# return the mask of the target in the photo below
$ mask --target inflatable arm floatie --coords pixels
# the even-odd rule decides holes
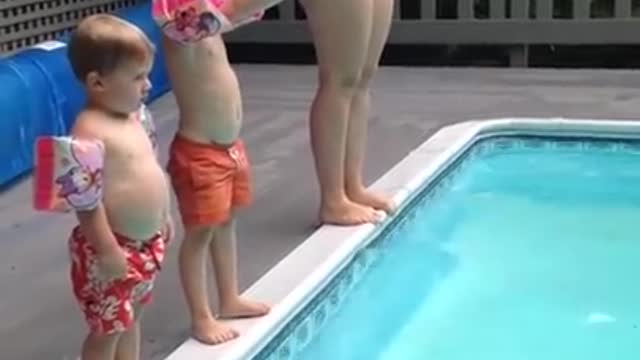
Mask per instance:
[[[100,140],[94,140],[80,139],[68,136],[43,136],[36,140],[34,176],[33,183],[33,205],[35,210],[53,212],[88,211],[96,208],[101,202],[103,191],[102,172],[104,165],[104,145]]]
[[[261,10],[246,18],[233,21],[220,10],[225,1],[234,1],[232,0],[152,0],[152,16],[165,35],[176,41],[184,43],[195,42],[210,36],[213,36],[231,31],[239,27],[261,19],[264,14],[263,10],[283,1],[281,0],[250,0],[250,6]]]

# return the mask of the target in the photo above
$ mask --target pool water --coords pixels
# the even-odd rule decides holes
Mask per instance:
[[[349,291],[338,299],[327,300],[334,306],[307,321],[315,321],[316,329],[306,331],[294,351],[286,350],[286,358],[306,360],[424,360],[523,360],[536,359],[555,360],[638,359],[640,355],[640,289],[637,276],[640,272],[640,145],[620,142],[575,140],[564,141],[535,138],[503,138],[482,142],[430,191],[424,193],[391,231],[360,255],[361,270],[349,272]]]

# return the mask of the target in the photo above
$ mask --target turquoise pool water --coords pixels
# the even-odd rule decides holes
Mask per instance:
[[[258,358],[314,360],[468,360],[525,360],[534,359],[557,360],[637,360],[640,356],[640,288],[636,277],[640,272],[640,144],[608,141],[563,141],[538,138],[504,138],[482,141],[431,189],[425,190],[396,222],[355,259],[284,331]]]

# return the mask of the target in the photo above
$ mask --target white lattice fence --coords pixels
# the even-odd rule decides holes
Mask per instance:
[[[81,19],[92,14],[110,12],[139,3],[144,0],[51,0],[47,1],[21,0],[0,0],[0,54],[8,54],[25,47],[31,46],[44,41],[51,40],[63,35],[74,28]]]

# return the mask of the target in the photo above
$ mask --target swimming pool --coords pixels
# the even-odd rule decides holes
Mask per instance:
[[[632,141],[640,131],[635,123],[531,119],[465,123],[443,130],[391,171],[386,185],[403,184],[398,190],[398,200],[405,200],[399,214],[382,226],[353,229],[332,229],[334,242],[330,246],[312,238],[251,289],[257,294],[284,282],[294,268],[304,274],[295,288],[275,290],[284,294],[271,316],[248,325],[241,339],[217,350],[223,359],[467,359],[470,353],[488,359],[544,358],[553,359],[599,359],[603,358],[630,359],[640,351],[637,341],[640,310],[636,310],[640,295],[631,281],[624,281],[636,268],[640,245],[634,245],[634,226],[640,207],[640,143]],[[195,346],[183,346],[169,359],[198,358]],[[307,273],[302,269],[314,257],[320,257]],[[335,240],[339,233],[352,232]]]

